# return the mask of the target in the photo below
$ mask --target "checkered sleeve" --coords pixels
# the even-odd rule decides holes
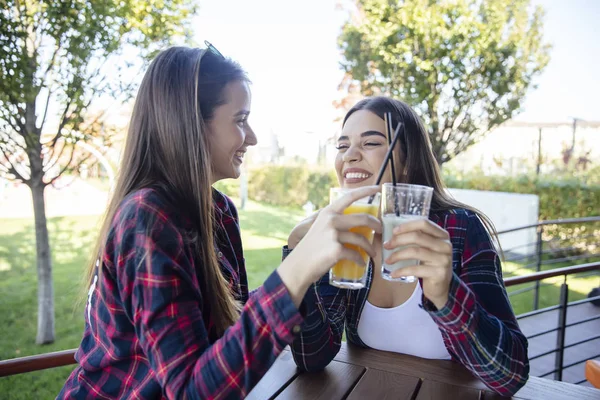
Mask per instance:
[[[303,321],[278,274],[274,272],[246,303],[238,321],[227,330],[222,337],[211,343],[208,338],[208,327],[203,323],[202,306],[211,299],[202,296],[200,279],[188,255],[180,230],[151,202],[144,198],[131,201],[122,213],[115,231],[113,256],[119,294],[128,318],[132,321],[137,338],[166,397],[174,399],[243,398],[261,378],[285,346],[292,342],[294,329]]]
[[[491,389],[502,395],[514,395],[526,382],[529,375],[529,363],[527,353],[528,342],[518,325],[503,282],[500,260],[482,223],[475,214],[463,215],[466,220],[462,224],[465,229],[464,244],[460,274],[454,273],[450,284],[448,303],[438,311],[433,304],[425,299],[423,304],[439,327],[450,350],[460,362]]]
[[[345,320],[347,299],[345,290],[329,285],[329,277],[327,273],[309,288],[303,300],[302,307],[306,313],[301,332],[294,340],[291,345],[292,354],[297,366],[304,371],[318,371],[323,369],[330,363],[340,350]],[[292,250],[285,246],[283,250],[283,260]]]

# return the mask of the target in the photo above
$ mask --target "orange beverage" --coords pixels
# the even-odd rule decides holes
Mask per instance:
[[[359,289],[364,287],[366,282],[366,269],[368,266],[370,257],[363,249],[355,245],[345,244],[345,247],[358,251],[364,261],[361,265],[349,260],[341,260],[333,266],[330,272],[330,284],[334,286],[351,289]],[[380,196],[378,192],[370,205],[368,202],[369,198],[360,199],[345,209],[343,214],[355,214],[364,213],[377,217],[379,212]],[[350,229],[351,232],[358,233],[364,236],[371,244],[373,240],[374,232],[370,227],[363,226]],[[331,200],[333,201],[338,197],[344,194],[344,189],[331,189]]]

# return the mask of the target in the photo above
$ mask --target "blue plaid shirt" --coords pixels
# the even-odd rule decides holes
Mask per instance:
[[[483,225],[475,213],[462,209],[458,209],[431,215],[430,219],[448,231],[453,245],[453,276],[450,284],[449,301],[443,309],[439,310],[423,296],[423,306],[440,329],[445,346],[455,361],[462,364],[491,389],[502,395],[512,395],[525,384],[529,376],[528,343],[518,325],[504,286],[499,258]],[[359,290],[342,289],[329,285],[328,274],[312,286],[304,300],[309,313],[306,317],[301,335],[292,343],[292,350],[296,363],[301,369],[312,371],[322,369],[331,362],[340,349],[344,326],[348,342],[367,348],[358,335],[359,319],[368,296],[373,277],[373,267],[369,269],[366,288]],[[292,251],[284,247],[284,258]]]

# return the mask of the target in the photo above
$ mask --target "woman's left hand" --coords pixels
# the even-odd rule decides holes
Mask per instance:
[[[450,282],[452,277],[452,246],[448,232],[433,222],[427,219],[422,219],[405,223],[394,228],[392,239],[383,244],[388,251],[400,247],[409,246],[392,253],[384,262],[390,265],[402,260],[416,259],[420,261],[420,265],[412,265],[392,272],[392,276],[396,278],[404,276],[414,276],[422,279],[424,295],[440,310],[445,306],[448,300]]]

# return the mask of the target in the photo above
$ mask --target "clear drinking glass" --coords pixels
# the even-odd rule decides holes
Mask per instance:
[[[381,216],[383,227],[383,232],[382,243],[384,243],[392,238],[394,228],[404,223],[420,219],[428,219],[433,191],[433,188],[419,185],[385,183],[382,189]],[[392,278],[391,272],[412,265],[418,265],[419,260],[403,260],[391,265],[386,264],[385,260],[393,253],[404,248],[404,246],[389,250],[383,248],[382,277],[387,280],[410,283],[417,279],[413,276],[407,276],[399,278]]]
[[[359,252],[364,261],[361,265],[349,260],[342,260],[337,263],[331,268],[329,276],[329,283],[334,286],[349,289],[360,289],[365,287],[366,281],[366,274],[369,263],[370,257],[362,248],[349,244],[345,244],[345,246]],[[372,202],[369,203],[370,196],[356,201],[344,210],[343,214],[353,214],[364,213],[372,215],[377,218],[379,210],[381,196],[378,192],[373,198]],[[363,235],[371,243],[373,242],[374,232],[370,227],[363,226],[350,229],[350,231]],[[330,188],[330,203],[346,194],[350,190],[339,188]]]

